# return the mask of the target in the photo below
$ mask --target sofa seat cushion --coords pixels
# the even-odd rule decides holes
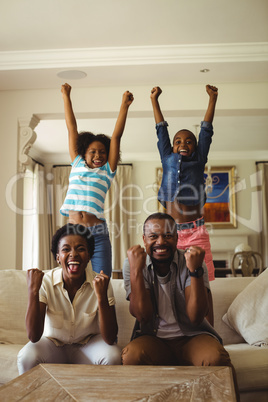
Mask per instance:
[[[237,296],[229,307],[227,312],[223,317],[223,321],[232,328],[245,339],[248,344],[258,346],[262,344],[268,345],[268,269],[262,273],[241,292]]]
[[[268,346],[254,346],[243,343],[239,344],[225,345],[225,348],[228,352],[230,356],[232,363],[235,367],[237,376],[238,386],[241,391],[253,390],[268,389]]]
[[[19,373],[17,367],[17,358],[16,360],[17,355],[20,350],[25,345],[4,344],[0,344],[0,366],[1,368],[0,385],[2,385],[7,382],[10,381],[19,375]]]
[[[214,313],[214,327],[218,333],[219,333],[223,340],[223,345],[241,343],[245,341],[242,336],[224,322],[223,322],[222,318],[227,311],[229,307],[238,294],[249,284],[254,281],[255,277],[231,277],[229,278],[216,278],[215,280],[210,282],[211,291],[212,293]]]
[[[26,271],[14,270],[0,270],[0,343],[25,344],[28,340],[26,332],[25,317],[27,307],[28,297],[26,275]]]

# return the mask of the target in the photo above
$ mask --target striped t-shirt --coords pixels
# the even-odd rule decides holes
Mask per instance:
[[[60,211],[61,215],[69,216],[69,210],[76,211],[83,211],[94,214],[99,219],[105,220],[104,215],[104,203],[106,194],[117,171],[112,172],[108,162],[100,168],[89,168],[84,160],[79,154],[72,163],[72,168],[69,179],[69,185],[65,199]]]

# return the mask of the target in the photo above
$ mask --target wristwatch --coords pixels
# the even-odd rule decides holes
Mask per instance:
[[[204,272],[204,270],[202,266],[198,267],[197,270],[196,268],[194,272],[189,271],[189,275],[192,277],[194,277],[199,278],[203,276]]]

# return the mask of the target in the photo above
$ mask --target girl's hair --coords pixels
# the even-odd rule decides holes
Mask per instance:
[[[94,238],[89,228],[79,224],[74,224],[68,223],[57,230],[53,236],[52,241],[51,247],[51,251],[56,261],[56,256],[58,252],[58,246],[61,239],[66,236],[73,235],[78,235],[82,237],[86,240],[87,244],[87,248],[91,259],[94,253],[94,249],[95,245]]]
[[[104,134],[98,134],[96,135],[90,132],[82,132],[78,134],[77,145],[77,153],[84,159],[85,159],[85,155],[88,148],[91,143],[97,141],[102,143],[105,147],[107,155],[107,160],[109,156],[109,155],[111,139],[110,137]],[[119,157],[118,162],[121,160],[120,155],[119,153]]]

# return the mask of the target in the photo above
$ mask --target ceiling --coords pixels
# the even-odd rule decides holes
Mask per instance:
[[[209,83],[217,85],[228,84],[268,82],[268,0],[227,0],[223,2],[212,0],[67,0],[1,0],[0,31],[0,91],[59,88],[63,80],[57,74],[72,70],[85,72],[86,76],[81,79],[68,80],[75,88],[112,87],[153,86],[157,83],[162,86],[186,84],[197,85]],[[213,151],[220,152],[223,148],[230,153],[239,151],[250,152],[262,152],[268,149],[267,138],[268,112],[265,108],[240,113],[224,111],[217,115],[217,138],[213,143]],[[53,150],[57,149],[55,131],[60,142],[62,163],[67,158],[66,130],[63,120],[42,120],[36,128],[37,138],[32,151],[43,161],[50,155],[54,159]],[[138,127],[148,127],[151,133],[146,141],[141,132],[134,143],[124,136],[122,143],[122,150],[125,160],[138,159],[140,140],[144,143],[143,151],[150,160],[158,157],[156,146],[152,149],[152,140],[155,144],[152,129],[152,116],[129,114],[128,131],[140,131]],[[98,117],[90,121],[94,130],[111,133],[115,116],[103,116],[102,123]],[[200,122],[202,114],[188,110],[180,119],[180,126],[191,128]],[[79,129],[89,126],[85,115],[78,123]],[[176,126],[177,117],[170,114],[169,119],[171,128]],[[257,126],[258,131],[252,146],[251,137]],[[199,72],[205,68],[211,70],[206,74]]]

